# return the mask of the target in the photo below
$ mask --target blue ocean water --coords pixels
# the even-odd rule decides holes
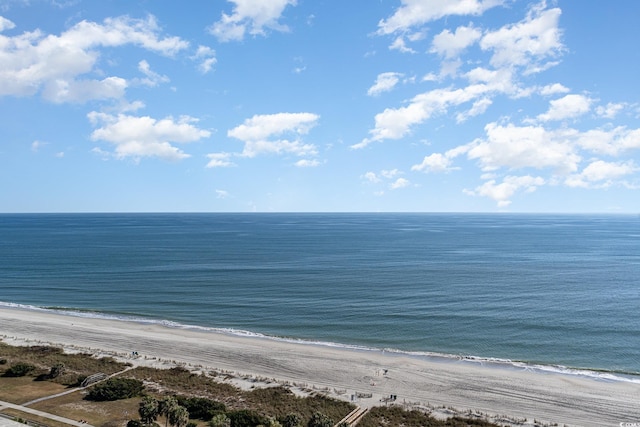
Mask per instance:
[[[640,374],[640,216],[629,215],[411,214],[0,214],[0,304],[50,308],[88,316],[142,319],[179,326],[190,325],[331,344],[419,353],[432,353],[512,360],[536,364]]]

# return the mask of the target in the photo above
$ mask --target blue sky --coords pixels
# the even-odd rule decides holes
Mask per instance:
[[[0,0],[0,212],[298,211],[553,212],[640,212],[640,50],[639,1],[399,0],[218,0],[181,2],[142,0]]]

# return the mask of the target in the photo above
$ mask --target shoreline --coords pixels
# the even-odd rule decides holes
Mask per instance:
[[[485,360],[426,357],[397,352],[390,352],[323,345],[261,336],[243,336],[217,331],[165,326],[152,322],[148,323],[63,314],[45,310],[0,306],[0,335],[6,343],[44,344],[60,346],[68,350],[87,351],[97,355],[115,356],[126,359],[135,350],[140,356],[139,362],[162,365],[174,363],[204,370],[209,369],[292,384],[305,384],[318,390],[344,390],[343,400],[358,393],[373,396],[354,403],[364,406],[383,405],[382,399],[392,394],[398,396],[398,401],[426,409],[454,407],[459,413],[482,413],[492,417],[584,426],[618,425],[622,422],[639,422],[640,418],[637,403],[640,399],[640,382],[589,377],[577,374],[535,370],[535,366],[522,367]]]
[[[602,368],[579,367],[556,364],[548,364],[523,360],[514,360],[465,354],[442,353],[418,350],[407,350],[392,348],[382,348],[326,341],[317,341],[291,337],[272,335],[240,329],[210,327],[192,324],[185,324],[173,321],[124,314],[120,315],[105,313],[93,310],[87,310],[59,307],[45,307],[0,301],[0,309],[14,309],[44,313],[49,313],[60,316],[104,320],[143,325],[156,325],[164,328],[225,335],[233,337],[262,339],[294,344],[349,350],[347,351],[381,353],[390,357],[397,356],[403,356],[426,360],[438,363],[462,362],[481,365],[489,368],[527,370],[543,374],[551,373],[589,378],[605,381],[622,381],[640,384],[640,372],[632,372]]]

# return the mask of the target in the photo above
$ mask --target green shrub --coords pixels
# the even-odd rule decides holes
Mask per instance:
[[[205,421],[210,421],[216,414],[223,413],[226,411],[226,406],[222,403],[210,399],[198,397],[193,397],[177,396],[176,399],[179,405],[185,407],[188,411],[191,419],[199,419]]]
[[[241,410],[233,411],[227,414],[227,415],[230,420],[230,427],[255,427],[261,425],[267,425],[269,421],[268,419],[255,411],[243,409]]]
[[[279,418],[280,424],[284,427],[300,427],[301,423],[301,419],[300,418],[297,414],[293,413],[290,413],[285,416],[280,419]]]
[[[216,415],[209,421],[208,426],[211,427],[230,427],[230,419],[223,413],[221,413]]]
[[[143,381],[127,378],[111,378],[91,388],[85,399],[95,401],[111,401],[135,397],[140,395],[144,389]]]
[[[22,377],[28,374],[36,369],[36,366],[26,363],[18,363],[8,369],[4,374],[5,377]]]
[[[324,414],[319,412],[315,412],[312,416],[308,423],[308,427],[333,427],[334,423],[333,420]]]

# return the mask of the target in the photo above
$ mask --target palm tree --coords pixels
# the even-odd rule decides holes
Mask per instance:
[[[171,396],[163,399],[159,402],[159,411],[158,409],[159,414],[165,416],[166,420],[165,427],[168,427],[170,414],[174,411],[176,407],[180,407],[175,397]]]
[[[223,413],[222,413],[215,415],[209,422],[209,427],[230,427],[230,422],[231,420]]]
[[[188,410],[184,407],[179,405],[177,405],[169,412],[168,417],[169,421],[173,426],[178,427],[184,427],[188,424],[189,420],[189,414]]]
[[[315,412],[312,416],[308,423],[308,427],[332,427],[334,424],[333,420],[324,414],[319,412]]]
[[[141,401],[139,407],[138,411],[140,416],[141,422],[146,425],[152,424],[157,419],[159,412],[159,405],[158,401],[154,398],[149,396],[144,396]]]

